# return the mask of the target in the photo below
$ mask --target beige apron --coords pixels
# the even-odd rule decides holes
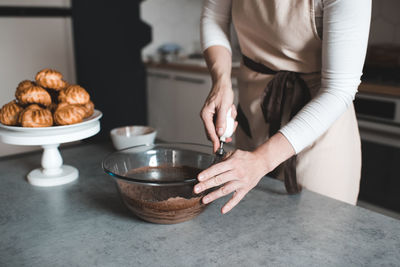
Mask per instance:
[[[320,74],[321,66],[321,42],[316,30],[314,17],[313,0],[253,0],[249,1],[241,0],[232,0],[232,18],[238,37],[242,53],[252,60],[276,71],[283,70],[298,72],[306,83],[313,98],[319,92],[321,80]],[[297,155],[296,169],[297,181],[301,186],[310,190],[355,205],[358,196],[361,166],[361,157],[360,140],[357,123],[353,106],[351,106],[325,133],[312,144]],[[264,97],[267,84],[273,79],[274,75],[262,74],[251,70],[242,64],[238,78],[239,92],[239,102],[244,115],[247,119],[251,133],[251,138],[239,126],[236,135],[236,144],[239,149],[252,150],[268,139],[269,125],[265,120],[261,107]]]

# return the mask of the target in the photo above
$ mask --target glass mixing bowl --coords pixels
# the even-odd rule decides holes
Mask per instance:
[[[129,148],[115,152],[107,156],[103,161],[103,168],[105,172],[114,177],[118,190],[126,206],[136,215],[144,220],[156,223],[172,224],[189,220],[193,218],[202,212],[206,206],[202,203],[201,199],[204,194],[194,194],[193,187],[197,180],[198,173],[207,168],[214,162],[215,156],[212,152],[212,147],[197,144],[175,143],[159,143],[161,144],[143,145]]]

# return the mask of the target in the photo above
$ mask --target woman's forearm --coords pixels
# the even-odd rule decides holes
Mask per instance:
[[[222,80],[230,80],[231,75],[232,59],[231,52],[226,48],[222,46],[211,46],[204,51],[204,56],[210,73],[214,84]]]

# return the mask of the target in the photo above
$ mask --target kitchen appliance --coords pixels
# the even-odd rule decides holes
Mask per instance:
[[[206,191],[200,194],[194,194],[193,190],[193,186],[197,181],[197,174],[211,165],[215,159],[215,155],[211,154],[213,148],[203,145],[179,143],[165,143],[159,144],[138,146],[115,152],[108,156],[103,161],[103,167],[104,171],[113,177],[119,192],[125,204],[134,214],[143,219],[150,222],[168,224],[176,223],[190,220],[202,212],[206,206],[201,200]]]
[[[231,111],[232,113],[232,109],[230,107],[229,109],[226,116],[226,126],[224,134],[220,137],[220,146],[216,153],[217,155],[217,156],[221,157],[225,155],[224,144],[226,143],[226,139],[231,137],[234,131],[235,121],[232,116]]]
[[[400,212],[400,110],[400,98],[383,95],[358,93],[354,102],[362,143],[362,170],[360,186],[359,200],[361,200],[380,207]],[[376,91],[379,92],[379,85],[376,85]]]
[[[364,94],[358,93],[354,103],[355,107],[362,139],[387,145],[392,146],[400,147],[400,98],[376,95],[372,94]]]

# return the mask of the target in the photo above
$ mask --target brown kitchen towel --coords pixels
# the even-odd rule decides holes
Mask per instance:
[[[288,71],[274,71],[262,64],[256,62],[245,56],[243,56],[243,64],[250,69],[256,72],[264,74],[273,74],[274,78],[267,84],[264,97],[261,106],[262,111],[264,116],[265,122],[269,124],[269,136],[271,136],[278,132],[280,128],[290,121],[306,103],[310,102],[311,96],[310,91],[307,85],[301,77],[299,73]],[[292,195],[301,191],[301,186],[297,183],[296,172],[296,154],[281,164],[278,168],[283,169],[285,186],[288,193]],[[239,125],[243,128],[248,128],[248,122],[243,113],[238,119]],[[251,132],[245,131],[248,136],[251,137]]]

